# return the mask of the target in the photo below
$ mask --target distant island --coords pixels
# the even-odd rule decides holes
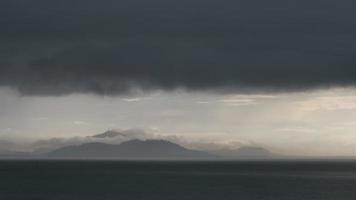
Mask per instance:
[[[224,147],[212,149],[202,148],[188,148],[178,142],[173,142],[168,139],[157,139],[143,132],[136,131],[124,132],[110,130],[99,134],[85,137],[78,137],[71,139],[51,138],[47,140],[43,140],[37,141],[32,144],[33,151],[18,151],[15,146],[8,142],[3,142],[0,151],[0,158],[31,159],[95,159],[150,160],[230,160],[253,159],[269,159],[282,158],[282,156],[271,152],[265,148],[254,146],[231,147],[231,148]]]
[[[104,158],[127,159],[171,159],[175,160],[186,159],[215,159],[218,157],[216,156],[205,152],[187,149],[177,144],[168,141],[160,140],[130,140],[117,145],[101,143],[89,143],[77,146],[70,146],[61,148],[48,153],[46,156],[58,158]]]
[[[57,158],[100,158],[123,159],[147,159],[182,160],[209,159],[207,160],[216,159],[262,159],[273,158],[278,156],[263,148],[259,147],[244,147],[234,150],[222,149],[213,153],[188,149],[171,142],[163,140],[141,140],[136,139],[128,141],[119,144],[90,143],[74,146],[69,146],[60,148],[45,154],[46,157]]]

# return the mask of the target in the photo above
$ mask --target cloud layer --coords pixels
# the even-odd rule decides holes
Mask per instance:
[[[196,90],[211,89],[264,90],[291,90],[356,84],[356,60],[354,54],[356,50],[356,14],[354,13],[355,1],[347,0],[334,1],[330,0],[269,0],[180,0],[125,0],[121,1],[107,0],[100,1],[88,0],[34,0],[1,0],[0,5],[0,85],[14,87],[24,94],[54,95],[81,92],[89,92],[99,94],[119,94],[135,87],[145,90],[158,89],[170,90],[180,88]]]

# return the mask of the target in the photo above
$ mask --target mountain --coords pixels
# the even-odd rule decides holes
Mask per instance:
[[[137,129],[130,129],[128,130],[111,130],[98,134],[84,137],[58,138],[52,138],[33,142],[26,144],[20,144],[5,140],[0,140],[0,157],[15,157],[24,156],[41,157],[45,158],[49,156],[51,157],[78,158],[82,157],[97,158],[105,157],[112,158],[120,158],[127,159],[131,158],[138,159],[205,159],[227,159],[231,160],[244,159],[267,159],[282,158],[282,156],[271,152],[264,148],[252,146],[245,146],[235,150],[235,146],[240,146],[240,144],[234,144],[224,145],[212,142],[208,143],[187,140],[177,137],[172,137],[156,135]]]
[[[86,137],[95,140],[117,141],[122,141],[120,142],[136,139],[145,140],[154,138],[154,135],[148,133],[142,130],[138,129],[130,129],[126,130],[119,130],[121,131],[115,130],[109,130],[102,133]],[[109,142],[104,142],[107,143]]]
[[[127,137],[127,134],[112,130],[109,130],[103,133],[92,136],[90,137],[97,138],[111,138],[120,136],[123,137]]]
[[[276,158],[280,157],[280,155],[273,153],[265,148],[259,147],[248,146],[244,146],[237,149],[222,149],[211,152],[212,153],[216,155],[220,156],[226,159],[267,159]]]
[[[81,137],[82,136],[77,136],[66,138],[58,138],[58,137],[40,140],[33,142],[30,146],[35,154],[44,154],[63,147],[70,146],[76,146],[88,143],[98,143],[117,144],[134,139],[142,139],[142,140],[151,138],[151,136],[143,131],[135,129],[128,130],[124,130],[120,131],[114,130],[109,130],[99,134]]]
[[[71,146],[60,148],[51,152],[46,155],[50,157],[63,158],[105,158],[128,159],[169,159],[173,160],[178,159],[178,160],[201,159],[213,159],[217,157],[205,152],[187,149],[177,144],[168,141],[162,140],[130,140],[117,145],[113,144],[97,143],[89,143],[76,146]]]

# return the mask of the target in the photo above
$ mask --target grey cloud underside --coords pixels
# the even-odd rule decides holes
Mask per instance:
[[[303,89],[339,85],[356,85],[356,26],[355,1],[347,0],[299,0],[203,0],[124,0],[120,1],[66,0],[57,1],[51,0],[1,0],[0,5],[0,85],[13,87],[25,94],[63,94],[77,92],[91,92],[101,94],[118,94],[126,91],[135,86],[148,90],[157,88],[169,90],[181,87],[194,90],[224,88],[246,90],[284,90]]]

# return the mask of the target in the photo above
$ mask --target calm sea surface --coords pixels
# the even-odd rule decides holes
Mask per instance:
[[[105,161],[12,161],[0,161],[0,200],[109,200],[201,200],[299,200],[356,200],[356,162],[346,161],[268,161],[212,162],[183,162]]]

